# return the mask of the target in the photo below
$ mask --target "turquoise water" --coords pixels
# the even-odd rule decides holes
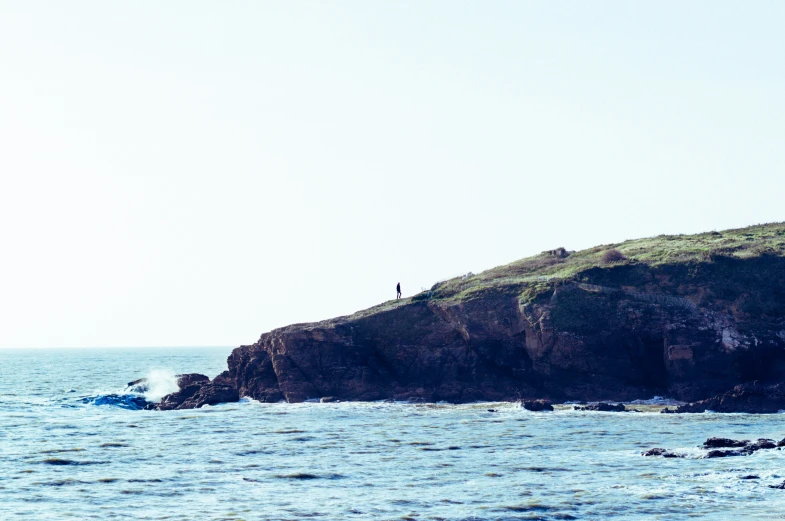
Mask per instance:
[[[785,480],[785,452],[763,450],[747,457],[700,460],[697,446],[709,436],[784,438],[785,415],[664,415],[653,413],[528,412],[513,404],[427,405],[381,403],[297,404],[263,404],[247,401],[190,411],[140,411],[90,403],[94,397],[121,391],[127,382],[152,373],[202,372],[212,377],[224,369],[230,348],[149,350],[0,350],[0,519],[298,520],[390,519],[472,520],[533,519],[784,519],[785,491],[768,488]],[[681,450],[695,456],[690,459],[646,458],[640,452],[655,446]],[[760,479],[740,479],[755,474]]]

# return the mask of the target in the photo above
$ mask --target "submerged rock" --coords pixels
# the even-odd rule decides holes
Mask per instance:
[[[745,452],[736,450],[710,450],[704,457],[708,459],[715,458],[735,456],[740,456],[747,455]]]
[[[644,456],[661,456],[665,458],[684,458],[685,456],[684,454],[672,452],[666,449],[657,447],[658,448],[653,448],[646,451],[641,454]]]
[[[525,410],[538,412],[539,411],[553,411],[554,409],[550,401],[546,400],[524,400],[522,404]]]
[[[759,450],[775,449],[777,445],[772,439],[760,438],[754,442],[747,440],[736,440],[727,438],[711,437],[704,442],[701,447],[705,449],[711,449],[703,457],[708,459],[749,455]],[[684,457],[686,455],[675,454],[663,448],[655,447],[641,454],[645,456]]]
[[[597,403],[599,404],[591,404],[584,406],[574,406],[574,410],[585,411],[615,412],[624,412],[627,410],[624,404],[621,404]]]

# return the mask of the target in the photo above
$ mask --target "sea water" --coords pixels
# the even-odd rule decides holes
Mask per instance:
[[[63,519],[186,520],[337,520],[688,519],[772,519],[785,517],[785,490],[769,488],[785,481],[785,451],[760,451],[745,457],[702,459],[698,446],[709,436],[782,439],[785,434],[785,415],[614,413],[563,411],[534,413],[508,403],[446,404],[368,403],[264,404],[249,400],[192,410],[166,412],[124,409],[122,403],[100,398],[121,392],[129,381],[149,375],[153,384],[150,393],[160,395],[171,390],[177,372],[200,372],[212,377],[224,369],[230,349],[175,349],[0,350],[0,519],[38,520]],[[685,452],[689,458],[643,457],[640,452],[655,446]]]

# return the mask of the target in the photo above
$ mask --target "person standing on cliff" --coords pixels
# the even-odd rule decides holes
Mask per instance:
[[[401,291],[401,289],[400,282],[398,282],[396,287],[397,293],[396,299],[400,299],[402,294]]]

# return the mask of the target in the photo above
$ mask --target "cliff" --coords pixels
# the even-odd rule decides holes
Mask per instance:
[[[456,402],[545,398],[552,400],[628,400],[663,395],[686,401],[703,400],[747,381],[778,383],[785,375],[785,222],[689,236],[661,236],[571,252],[561,248],[483,272],[441,282],[414,297],[386,303],[352,315],[316,323],[292,325],[263,334],[256,343],[235,349],[228,359],[228,370],[214,379],[213,384],[232,387],[241,395],[264,401],[298,401],[329,397],[342,400],[377,400],[384,399]]]

